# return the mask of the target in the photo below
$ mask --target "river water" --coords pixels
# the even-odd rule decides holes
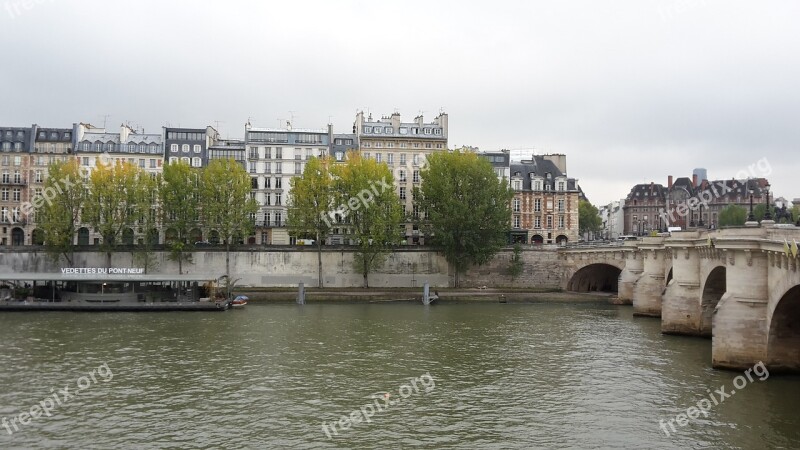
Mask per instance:
[[[0,314],[0,416],[9,426],[0,427],[0,448],[655,448],[800,448],[800,377],[754,376],[752,383],[739,372],[716,371],[710,367],[711,341],[697,338],[662,336],[658,319],[632,318],[632,308],[596,303],[474,304],[424,306],[415,304],[297,305],[251,305],[245,309],[220,313],[14,313]],[[711,394],[722,387],[733,395],[714,405],[707,399],[708,411],[680,426],[675,417]],[[352,421],[338,421],[352,412]],[[663,420],[669,436],[658,425]]]

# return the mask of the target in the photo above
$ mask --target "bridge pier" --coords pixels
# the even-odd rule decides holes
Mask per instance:
[[[620,274],[618,284],[618,304],[632,305],[634,296],[634,288],[643,271],[643,261],[640,252],[635,251],[622,253],[625,260],[625,266]]]
[[[664,288],[664,256],[663,238],[647,237],[639,247],[641,251],[643,259],[643,271],[639,279],[634,286],[633,299],[634,315],[653,317],[661,317],[662,307],[662,296]]]
[[[667,285],[662,301],[662,333],[667,334],[701,336],[702,320],[700,281],[700,256],[695,247],[700,233],[693,232],[679,232],[673,233],[673,239],[665,243],[673,260],[672,268],[673,272],[673,278]]]
[[[738,238],[718,239],[717,248],[723,251],[727,264],[726,289],[713,314],[712,366],[716,368],[733,369],[745,369],[751,367],[760,361],[766,361],[769,332],[767,324],[768,288],[768,259],[766,254],[759,250],[758,237],[742,235],[746,230],[734,230],[740,232]]]

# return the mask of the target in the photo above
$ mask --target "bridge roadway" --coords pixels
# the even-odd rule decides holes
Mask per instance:
[[[790,225],[761,224],[763,225],[710,231],[702,230],[675,232],[669,237],[648,237],[619,246],[565,248],[558,251],[565,269],[565,289],[573,291],[617,290],[619,302],[632,304],[636,315],[661,318],[662,333],[669,334],[710,337],[712,341],[712,363],[715,368],[746,369],[762,360],[771,371],[800,373],[800,256],[791,252],[796,240],[800,245],[800,228]],[[787,255],[786,242],[791,249]]]

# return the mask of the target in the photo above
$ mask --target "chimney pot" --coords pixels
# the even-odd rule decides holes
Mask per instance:
[[[673,177],[674,176],[670,175],[668,177],[668,189],[671,189],[673,184]]]
[[[693,174],[692,181],[692,185],[693,187],[697,187],[698,177],[697,179],[697,174]]]

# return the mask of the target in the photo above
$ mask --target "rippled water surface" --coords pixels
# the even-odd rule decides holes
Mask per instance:
[[[538,303],[422,306],[405,304],[355,305],[249,305],[245,310],[220,313],[8,313],[0,315],[0,416],[11,420],[68,386],[71,397],[52,409],[51,415],[31,419],[11,434],[0,427],[0,448],[685,448],[800,448],[800,378],[773,376],[763,382],[756,379],[734,395],[668,437],[659,429],[659,420],[669,420],[725,384],[729,392],[738,373],[710,369],[710,340],[661,336],[659,320],[632,317],[631,308],[597,304]],[[393,404],[364,421],[328,437],[322,427],[352,412],[391,400]],[[423,376],[414,389],[410,379]]]

